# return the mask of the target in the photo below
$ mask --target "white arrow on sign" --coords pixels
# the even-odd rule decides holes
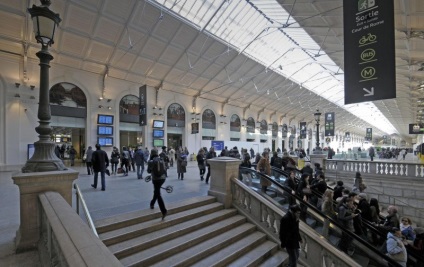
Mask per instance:
[[[370,96],[374,95],[374,87],[371,87],[371,90],[366,89],[368,88],[363,88],[363,90],[368,94],[363,95],[366,96]]]

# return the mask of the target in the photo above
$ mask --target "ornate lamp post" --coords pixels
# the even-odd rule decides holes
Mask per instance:
[[[54,35],[57,25],[61,22],[60,16],[49,9],[51,2],[50,0],[41,0],[42,6],[33,6],[28,9],[33,21],[35,40],[42,45],[42,50],[36,53],[40,61],[40,86],[38,114],[39,124],[35,129],[39,136],[39,141],[34,143],[35,150],[33,156],[26,163],[22,170],[23,173],[36,172],[55,171],[66,170],[66,168],[61,160],[54,154],[55,145],[50,136],[52,130],[50,125],[51,114],[49,96],[49,64],[53,57],[48,50],[48,46],[54,43]]]
[[[317,110],[314,114],[314,116],[316,123],[317,128],[316,129],[316,151],[320,151],[321,150],[319,146],[320,142],[319,141],[319,126],[320,118],[321,114],[318,109]]]

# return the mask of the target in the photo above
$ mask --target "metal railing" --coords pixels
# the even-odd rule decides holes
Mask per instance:
[[[74,185],[74,189],[76,189],[75,196],[76,194],[76,211],[79,216],[80,214],[79,203],[81,202],[85,217],[89,227],[98,238],[98,234],[95,227],[91,217],[85,201],[80,189],[76,183]]]

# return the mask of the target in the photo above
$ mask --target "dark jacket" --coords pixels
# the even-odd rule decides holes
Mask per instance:
[[[138,149],[134,154],[134,158],[136,165],[142,165],[147,161],[144,157],[144,152],[140,149]]]
[[[370,206],[367,200],[365,199],[361,199],[358,204],[357,208],[361,211],[361,217],[366,220],[370,222],[372,221],[372,216]]]
[[[108,156],[106,152],[100,149],[98,149],[92,153],[92,163],[94,172],[104,172],[109,165],[109,160]]]
[[[299,231],[299,221],[297,221],[294,214],[290,211],[288,211],[282,218],[280,222],[280,231],[279,235],[281,243],[281,247],[289,249],[296,249],[300,248],[299,242],[302,241]]]
[[[312,178],[313,170],[310,166],[305,166],[305,168],[304,166],[300,172],[303,174],[309,174],[310,178]]]
[[[316,190],[322,195],[324,194],[327,189],[327,185],[325,181],[326,180],[319,180],[318,182],[310,186],[311,191],[312,190]]]

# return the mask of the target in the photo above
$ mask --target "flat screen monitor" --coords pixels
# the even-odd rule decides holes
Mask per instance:
[[[97,123],[100,124],[113,125],[113,121],[114,117],[113,115],[107,115],[99,114],[98,117]]]
[[[97,128],[97,134],[100,135],[113,135],[113,126],[106,126],[98,125]]]
[[[164,146],[164,140],[162,139],[153,139],[153,146],[157,147],[161,147]]]
[[[163,138],[164,136],[164,130],[154,129],[153,132],[153,137],[156,138]]]
[[[98,137],[97,139],[98,143],[101,146],[105,147],[109,146],[113,146],[113,137]]]
[[[164,121],[162,120],[153,120],[153,128],[163,128],[164,126]]]

